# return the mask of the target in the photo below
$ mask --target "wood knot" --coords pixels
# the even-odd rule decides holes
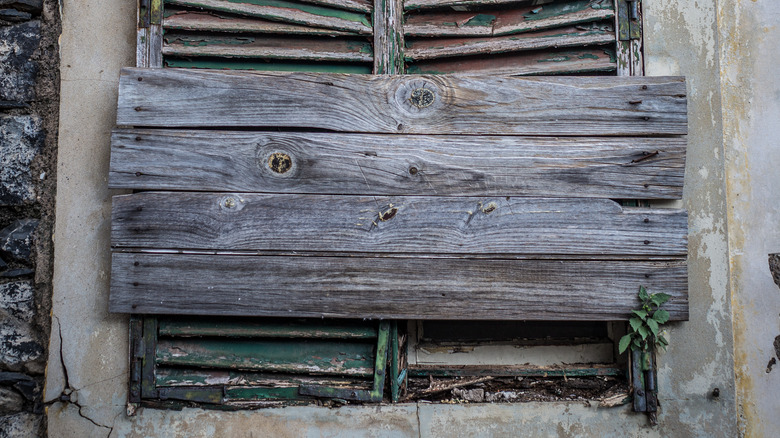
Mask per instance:
[[[379,218],[381,222],[387,221],[393,218],[396,214],[398,210],[395,206],[393,208],[391,204],[390,208],[379,214]]]
[[[496,210],[498,206],[495,202],[489,202],[488,204],[484,206],[480,205],[480,210],[485,214],[489,214]]]
[[[276,173],[282,174],[288,172],[292,167],[292,159],[288,154],[280,152],[276,152],[271,154],[268,160],[268,165],[271,170]]]
[[[435,94],[430,90],[423,88],[417,88],[411,92],[410,96],[409,101],[412,105],[418,108],[424,108],[429,106],[433,104],[435,100]]]

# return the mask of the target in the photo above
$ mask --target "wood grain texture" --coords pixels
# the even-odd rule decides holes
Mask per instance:
[[[553,320],[624,320],[636,305],[637,286],[642,284],[652,291],[668,293],[673,297],[665,306],[674,320],[687,319],[687,274],[685,260],[666,262],[519,260],[476,260],[404,258],[213,256],[205,255],[114,253],[112,265],[110,311],[152,314],[205,314],[228,315],[420,319]]]
[[[577,2],[562,3],[540,6],[529,5],[511,10],[486,10],[458,12],[452,11],[410,15],[404,24],[404,34],[408,36],[425,37],[499,36],[540,30],[614,18],[614,12],[610,7],[594,8],[589,0],[582,0]]]
[[[339,196],[323,195],[271,195],[147,192],[114,197],[112,223],[112,246],[118,247],[263,251],[324,251],[378,253],[602,255],[635,255],[684,256],[687,251],[687,215],[681,210],[622,209],[616,202],[605,200],[480,197],[476,198]]]
[[[374,37],[374,66],[373,70],[374,74],[403,74],[404,62],[403,53],[404,47],[403,24],[403,0],[375,0],[373,19]]]
[[[164,18],[163,27],[167,29],[176,30],[243,33],[262,33],[296,35],[350,36],[357,33],[278,22],[254,18],[242,18],[203,12],[181,11],[173,15],[170,15]]]
[[[120,79],[120,92],[117,121],[118,125],[169,127],[271,127],[318,128],[338,131],[431,134],[621,135],[685,134],[687,130],[686,92],[684,79],[677,77],[514,77],[457,75],[445,76],[363,75],[208,71],[161,69],[154,70],[123,69]],[[433,99],[416,105],[412,95],[422,91]]]
[[[679,199],[682,193],[685,164],[686,139],[669,137],[649,138],[599,137],[590,138],[491,136],[469,137],[457,136],[387,135],[321,133],[276,133],[221,131],[147,130],[124,129],[113,132],[109,184],[111,188],[133,189],[387,195],[439,195],[568,196],[610,198]],[[291,170],[281,174],[270,170],[269,159],[279,151],[290,156]]]
[[[410,74],[451,74],[455,73],[511,75],[571,74],[576,73],[616,71],[617,66],[614,50],[598,48],[571,48],[560,50],[550,50],[501,54],[485,57],[467,57],[435,59],[410,63],[406,71]]]
[[[301,2],[332,7],[370,14],[373,10],[373,3],[369,0],[300,0]]]
[[[472,55],[484,55],[511,52],[604,44],[615,42],[615,34],[613,30],[603,30],[599,29],[583,30],[573,27],[513,35],[484,38],[430,38],[407,40],[407,48],[403,55],[410,61]]]
[[[534,0],[404,0],[404,10],[433,9],[459,7],[467,7],[471,6],[478,7],[486,7],[494,5],[519,4],[529,4],[534,2]]]
[[[259,39],[252,36],[216,36],[203,34],[181,33],[166,33],[165,39],[166,43],[162,49],[163,56],[202,56],[277,59],[318,61],[355,62],[373,62],[371,43],[365,41],[345,39],[299,38],[275,37],[265,36]]]
[[[371,34],[371,25],[368,15],[320,6],[310,5],[284,0],[247,0],[243,1],[219,0],[168,0],[169,3],[182,6],[202,8],[206,10],[236,14],[295,24],[354,32],[362,34]]]

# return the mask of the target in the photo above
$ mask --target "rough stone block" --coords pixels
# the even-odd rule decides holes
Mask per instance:
[[[0,417],[0,437],[5,438],[24,438],[41,437],[41,429],[43,416],[27,413],[20,413],[16,414]]]
[[[32,322],[34,314],[34,289],[32,281],[14,281],[12,282],[0,284],[0,309],[4,310],[9,314],[24,322]]]
[[[0,116],[0,206],[17,205],[33,202],[35,198],[34,181],[31,170],[32,162],[41,150],[44,140],[44,135],[40,118],[33,116]]]
[[[42,10],[43,0],[0,0],[0,8],[12,8],[17,10],[26,12],[34,14],[40,14]]]
[[[15,221],[5,228],[0,231],[0,253],[5,258],[10,258],[24,262],[31,262],[31,257],[33,241],[33,234],[38,224],[38,220],[34,219],[21,219]]]
[[[11,388],[0,387],[0,415],[6,415],[20,412],[24,406],[24,398]]]
[[[5,102],[9,106],[31,101],[34,97],[34,86],[37,73],[37,64],[30,59],[40,42],[40,22],[35,20],[11,26],[0,26],[0,106]]]
[[[0,311],[0,367],[12,371],[22,371],[36,374],[44,372],[43,357],[44,349],[31,324],[22,321],[9,315],[5,312]]]

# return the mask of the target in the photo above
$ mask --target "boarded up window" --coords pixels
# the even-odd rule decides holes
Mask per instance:
[[[355,0],[281,1],[174,0],[141,13],[139,65],[185,69],[125,70],[121,80],[118,125],[112,139],[111,187],[143,192],[114,198],[111,310],[138,314],[409,319],[558,320],[607,321],[624,319],[634,304],[638,284],[674,295],[668,307],[674,319],[687,319],[686,212],[623,207],[611,199],[678,199],[682,192],[686,132],[685,83],[679,78],[540,77],[523,79],[509,74],[614,74],[637,66],[619,64],[617,54],[636,50],[629,38],[624,45],[615,24],[615,6],[609,1],[489,2],[441,1],[371,4]],[[329,323],[307,330],[285,321],[275,331],[251,321],[197,320],[168,316],[137,321],[136,376],[142,398],[184,399],[214,403],[325,396],[348,399],[381,400],[386,352],[391,352],[391,385],[397,390],[400,367],[394,324]],[[333,73],[437,73],[424,76],[353,76]],[[217,387],[202,388],[214,369],[222,369]],[[289,74],[212,71],[234,69],[299,72]],[[329,368],[315,361],[324,356],[344,365]],[[439,73],[482,73],[473,77]]]

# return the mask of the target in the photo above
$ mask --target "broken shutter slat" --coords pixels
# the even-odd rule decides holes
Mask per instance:
[[[372,76],[294,73],[247,73],[161,69],[122,69],[117,121],[118,125],[170,127],[281,127],[314,128],[354,132],[437,134],[636,135],[683,134],[687,132],[685,79],[675,77],[630,77],[620,78],[586,77],[551,78],[472,76],[404,76],[382,75]]]
[[[613,137],[575,138],[497,136],[480,137],[407,135],[390,136],[358,134],[240,132],[219,131],[145,130],[125,129],[113,132],[109,185],[113,188],[134,189],[309,193],[327,193],[439,195],[568,196],[575,192],[580,197],[663,199],[679,199],[682,195],[686,139],[672,137],[638,138]],[[290,157],[289,168],[271,169],[274,158]]]
[[[495,254],[613,256],[684,256],[687,251],[687,214],[681,210],[624,209],[613,201],[601,199],[557,199],[486,197],[391,197],[311,195],[276,195],[148,192],[115,197],[112,221],[112,244],[115,248],[124,247],[155,249],[240,251],[319,251],[408,254]]]
[[[295,24],[354,32],[370,35],[371,31],[370,17],[365,14],[286,0],[248,0],[242,1],[220,0],[166,0],[166,4],[201,8],[212,11],[223,12]]]
[[[165,36],[165,45],[162,51],[163,55],[180,57],[197,56],[279,59],[317,61],[358,62],[373,62],[371,44],[365,41],[342,39],[311,39],[276,37],[257,38],[253,37],[235,37],[216,35],[168,33]]]
[[[342,376],[332,376],[300,374],[265,373],[237,370],[188,368],[176,367],[159,367],[155,374],[155,383],[159,386],[177,387],[182,386],[198,386],[217,385],[221,386],[234,385],[241,385],[250,387],[265,386],[276,386],[296,388],[301,385],[320,385],[357,387],[361,389],[370,389],[371,383],[363,378]]]
[[[512,260],[496,259],[333,257],[160,254],[136,253],[113,253],[110,311],[155,314],[194,314],[323,317],[352,317],[397,319],[576,320],[617,320],[625,318],[636,305],[636,284],[673,295],[666,307],[673,320],[687,319],[687,271],[684,257],[675,261],[563,260]]]
[[[558,50],[548,50],[539,52],[503,54],[489,57],[445,58],[417,62],[408,66],[406,73],[411,74],[431,74],[476,73],[502,75],[506,74],[521,75],[565,74],[593,72],[606,72],[615,71],[617,67],[614,49],[596,48],[570,48]]]
[[[404,24],[404,35],[419,37],[500,36],[546,29],[614,18],[614,12],[610,3],[598,8],[589,0],[581,0],[576,2],[572,2],[552,4],[535,13],[540,7],[533,5],[525,5],[517,9],[509,10],[484,10],[464,12],[447,11],[428,14],[411,14]]]

